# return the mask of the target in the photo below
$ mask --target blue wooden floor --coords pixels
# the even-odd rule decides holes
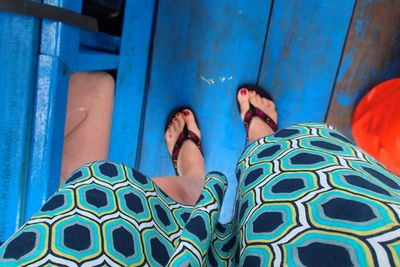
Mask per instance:
[[[237,110],[235,94],[239,85],[245,83],[259,83],[269,91],[276,100],[279,116],[279,126],[283,127],[295,122],[313,121],[324,122],[354,6],[355,1],[329,1],[322,3],[318,1],[299,1],[289,4],[284,1],[246,0],[224,1],[180,1],[160,1],[157,13],[149,85],[145,107],[144,126],[140,153],[139,169],[149,176],[170,175],[174,173],[163,137],[163,133],[167,115],[171,109],[184,105],[190,106],[196,112],[202,133],[203,144],[207,171],[221,171],[227,175],[229,183],[227,197],[222,210],[221,221],[227,221],[231,217],[236,184],[235,164],[245,146],[245,133]]]

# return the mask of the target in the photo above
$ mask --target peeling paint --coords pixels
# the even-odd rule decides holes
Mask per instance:
[[[345,93],[340,92],[336,95],[336,99],[339,104],[344,107],[348,107],[352,102],[353,101],[352,97],[345,94]]]
[[[211,85],[215,83],[216,82],[212,79],[208,79],[202,76],[199,77],[208,84]]]
[[[216,84],[217,83],[221,83],[221,84],[225,82],[225,81],[229,81],[233,79],[233,76],[227,76],[229,77],[224,76],[220,76],[217,78],[205,78],[204,76],[200,76],[201,79],[206,83],[210,85]]]

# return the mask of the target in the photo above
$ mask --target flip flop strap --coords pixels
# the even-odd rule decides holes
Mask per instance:
[[[278,128],[276,122],[273,120],[265,113],[252,105],[250,105],[250,109],[245,113],[244,118],[244,124],[246,131],[246,135],[248,136],[249,127],[252,119],[257,116],[258,117],[262,119],[274,132],[276,132]]]
[[[179,136],[175,144],[173,149],[172,156],[173,165],[177,174],[178,174],[177,167],[179,153],[183,144],[186,140],[191,140],[199,149],[202,154],[203,154],[201,147],[201,141],[199,137],[193,132],[185,128]]]

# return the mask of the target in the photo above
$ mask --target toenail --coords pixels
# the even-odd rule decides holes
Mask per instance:
[[[177,119],[175,118],[173,118],[173,121],[177,121]]]
[[[246,95],[247,91],[246,89],[242,89],[241,91],[241,95]]]
[[[183,114],[186,116],[190,115],[189,114],[189,111],[185,110],[184,112],[183,110]]]

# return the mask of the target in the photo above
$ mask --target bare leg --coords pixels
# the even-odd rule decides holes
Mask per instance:
[[[82,165],[89,162],[108,159],[109,141],[110,137],[112,116],[114,97],[114,81],[110,74],[103,72],[82,72],[71,75],[69,83],[68,94],[67,113],[65,126],[61,176],[60,184],[63,184],[68,175]]]
[[[199,149],[192,141],[188,140],[182,146],[178,158],[178,170],[179,176],[156,177],[152,179],[163,191],[176,201],[185,204],[194,205],[199,197],[204,186],[205,172],[204,159]],[[178,113],[169,126],[165,134],[165,137],[169,153],[172,154],[173,147],[176,142],[186,123],[189,130],[201,137],[200,131],[195,121],[193,113],[189,110],[185,110],[181,113]]]

